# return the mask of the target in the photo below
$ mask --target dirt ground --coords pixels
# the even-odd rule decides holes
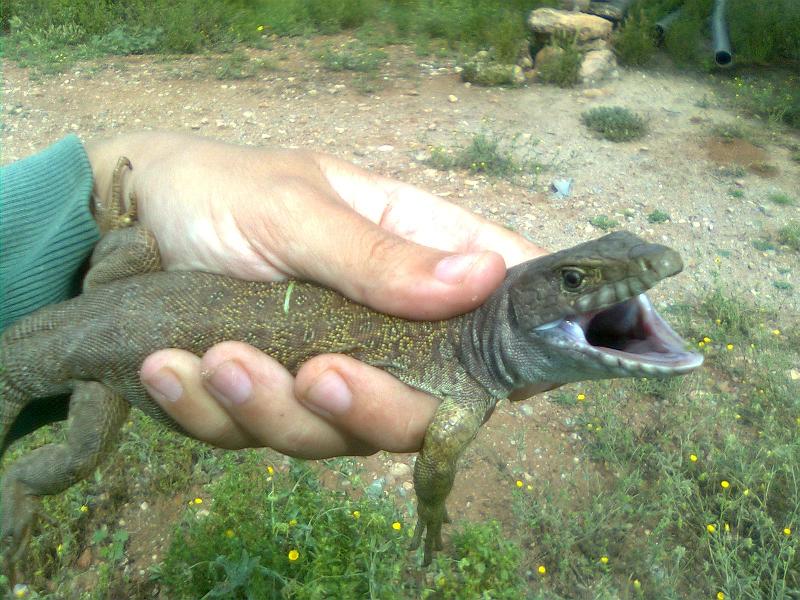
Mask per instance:
[[[676,248],[684,256],[685,272],[650,293],[657,308],[674,303],[696,303],[716,278],[748,301],[770,305],[795,322],[800,306],[797,253],[755,250],[751,242],[772,233],[791,219],[800,218],[800,207],[771,204],[769,193],[784,192],[800,203],[800,164],[791,161],[788,145],[800,143],[799,133],[772,129],[762,122],[737,118],[703,79],[664,69],[657,71],[621,70],[621,77],[594,89],[565,89],[534,84],[516,89],[468,87],[459,80],[452,60],[416,56],[410,48],[387,47],[389,58],[376,75],[326,71],[316,56],[320,48],[345,42],[344,38],[320,38],[300,43],[277,40],[271,50],[248,51],[249,56],[272,65],[246,80],[219,80],[213,75],[221,57],[124,57],[84,63],[63,74],[39,77],[12,64],[4,64],[3,164],[24,157],[73,132],[85,140],[145,129],[183,130],[238,143],[323,150],[360,165],[418,185],[522,233],[545,248],[559,249],[603,234],[588,221],[601,214],[619,221],[625,229]],[[537,486],[567,478],[579,458],[564,422],[570,411],[549,402],[547,393],[520,405],[503,403],[471,448],[450,501],[459,516],[468,518],[503,517],[516,478]],[[464,146],[480,132],[498,136],[544,167],[535,178],[495,179],[467,171],[437,171],[423,162],[432,146]],[[645,116],[650,132],[639,141],[615,144],[595,137],[580,123],[580,112],[598,105],[621,105]],[[170,520],[186,502],[152,502],[146,518],[128,520],[131,544],[143,549],[165,532],[157,513]],[[410,488],[410,472],[411,456],[381,454],[362,461],[377,477],[387,477],[386,489]],[[727,141],[713,136],[713,125],[736,121],[753,131],[752,141]],[[558,200],[549,190],[550,181],[565,177],[573,178],[572,196]],[[650,224],[646,216],[658,208],[672,218],[663,224]],[[775,288],[775,279],[794,284],[795,293]]]

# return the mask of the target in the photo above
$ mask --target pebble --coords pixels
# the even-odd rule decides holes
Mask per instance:
[[[403,462],[396,462],[391,465],[389,472],[390,474],[397,479],[405,479],[411,475],[411,467]]]
[[[531,417],[534,415],[534,411],[533,407],[529,404],[524,404],[520,405],[519,409],[522,414],[527,417]]]
[[[448,96],[448,100],[450,103],[454,103],[458,102],[458,98],[454,95],[452,95],[452,94]]]
[[[394,147],[391,145],[385,144],[380,146],[376,149],[380,152],[390,152],[394,150]]]

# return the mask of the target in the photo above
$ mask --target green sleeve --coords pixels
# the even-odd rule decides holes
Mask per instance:
[[[90,212],[90,199],[93,183],[92,170],[85,150],[77,137],[70,135],[39,153],[3,167],[0,171],[0,332],[16,320],[41,307],[74,296],[79,292],[81,268],[99,238],[99,232]]]

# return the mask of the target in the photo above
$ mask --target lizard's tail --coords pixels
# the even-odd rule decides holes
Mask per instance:
[[[4,366],[0,363],[0,459],[2,457],[9,444],[15,439],[22,436],[12,437],[12,433],[15,428],[15,424],[20,413],[25,405],[25,400],[24,395],[10,384],[7,379]]]

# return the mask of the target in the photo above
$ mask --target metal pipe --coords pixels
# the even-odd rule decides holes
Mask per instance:
[[[732,53],[725,18],[725,0],[715,0],[714,7],[711,18],[711,31],[715,62],[719,66],[726,67],[732,65]]]

